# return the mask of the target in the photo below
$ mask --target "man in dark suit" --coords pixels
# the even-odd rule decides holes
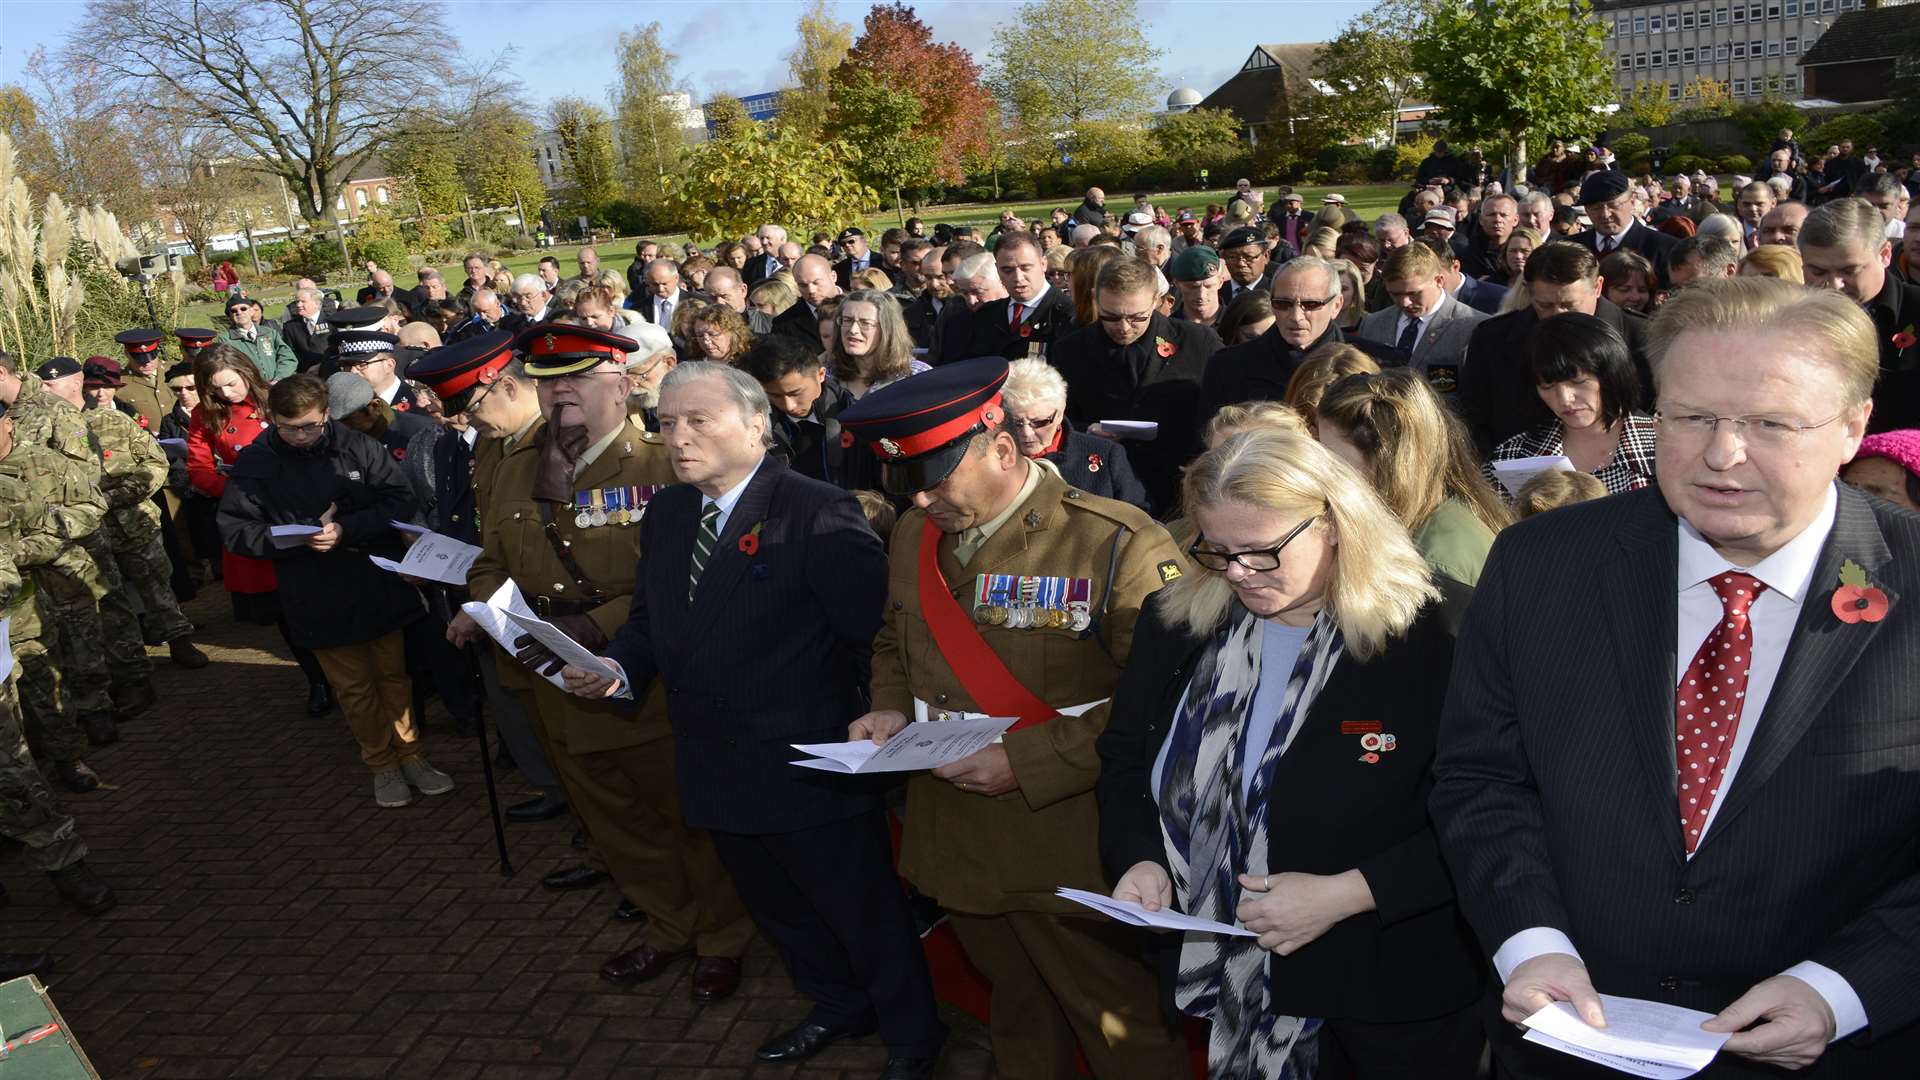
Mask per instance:
[[[808,254],[798,259],[793,267],[794,282],[800,297],[788,309],[774,318],[772,332],[788,336],[816,351],[820,349],[817,309],[819,305],[842,294],[836,281],[831,263],[819,254]]]
[[[1647,227],[1635,218],[1635,201],[1626,175],[1614,169],[1603,169],[1588,176],[1582,185],[1578,198],[1592,222],[1592,228],[1575,235],[1573,241],[1581,244],[1601,258],[1620,248],[1637,252],[1652,262],[1660,289],[1669,286],[1669,255],[1678,238]]]
[[[942,268],[942,250],[927,245],[925,241],[910,241],[920,249],[903,248],[903,273],[911,265],[912,271],[907,274],[920,289],[918,294],[904,304],[903,318],[917,348],[931,350],[936,322],[953,295],[953,280]]]
[[[853,282],[854,276],[871,267],[881,266],[880,260],[874,256],[863,230],[857,227],[849,227],[838,234],[837,243],[846,256],[835,266],[836,280],[842,292],[853,291],[856,287]]]
[[[1275,273],[1271,292],[1275,316],[1275,324],[1257,338],[1216,352],[1208,364],[1201,382],[1197,420],[1203,427],[1221,406],[1257,400],[1283,400],[1288,382],[1311,350],[1330,342],[1345,342],[1369,354],[1384,366],[1406,365],[1408,352],[1345,334],[1335,323],[1344,305],[1337,271],[1328,260],[1303,255],[1281,266]]]
[[[1916,324],[1920,324],[1920,285],[1908,283],[1888,268],[1894,256],[1881,213],[1867,201],[1858,197],[1831,201],[1808,214],[1797,241],[1805,267],[1806,285],[1837,290],[1864,307],[1877,329],[1881,374],[1875,390],[1871,430],[1876,432],[1920,426],[1920,342],[1916,342]]]
[[[748,258],[742,270],[743,278],[749,288],[782,269],[791,267],[779,255],[786,241],[786,232],[783,227],[766,223],[757,230],[756,235],[761,244],[761,252]]]
[[[826,776],[793,766],[793,743],[840,741],[868,698],[872,642],[881,626],[888,574],[886,553],[851,494],[799,475],[764,453],[768,399],[750,375],[717,363],[677,367],[662,385],[660,421],[680,483],[655,495],[641,523],[642,558],[629,617],[605,652],[623,673],[617,680],[568,666],[568,688],[587,697],[644,693],[657,678],[666,685],[684,822],[706,830],[755,921],[781,952],[796,988],[815,1002],[809,1019],[760,1046],[760,1061],[792,1063],[807,1059],[834,1041],[879,1030],[890,1051],[884,1080],[926,1080],[944,1038],[925,963],[895,871],[879,788],[855,778]],[[750,657],[758,677],[743,682],[739,666]]]
[[[1527,343],[1534,327],[1544,318],[1573,311],[1597,316],[1618,331],[1628,346],[1641,381],[1644,401],[1634,403],[1637,409],[1651,402],[1652,380],[1644,343],[1646,320],[1605,300],[1596,256],[1587,249],[1564,241],[1544,244],[1528,258],[1524,275],[1532,296],[1531,306],[1483,321],[1473,331],[1459,375],[1459,409],[1483,455],[1508,438],[1554,417],[1539,398],[1527,359]]]
[[[1044,354],[1053,341],[1076,328],[1072,298],[1046,281],[1046,260],[1037,239],[1023,232],[1005,234],[993,254],[997,274],[1006,292],[1005,298],[980,305],[970,319],[971,330],[964,358],[997,355],[1012,360]],[[947,362],[961,357],[943,354]]]
[[[306,372],[321,365],[327,357],[329,327],[321,318],[322,296],[317,288],[303,288],[296,291],[290,316],[283,325],[283,336],[296,355],[298,372]]]
[[[1920,943],[1908,932],[1920,910],[1920,782],[1915,770],[1920,622],[1903,607],[1920,589],[1920,520],[1833,480],[1864,436],[1877,362],[1874,326],[1854,302],[1773,279],[1749,277],[1691,285],[1663,306],[1654,343],[1661,361],[1658,487],[1543,515],[1513,527],[1497,540],[1457,643],[1430,808],[1466,914],[1505,986],[1490,1031],[1501,1076],[1523,1078],[1602,1076],[1594,1067],[1522,1040],[1514,1025],[1553,1001],[1567,1001],[1589,1024],[1605,1022],[1597,991],[1717,1013],[1704,1028],[1731,1036],[1703,1077],[1776,1077],[1783,1066],[1816,1078],[1911,1076],[1920,1036]]]

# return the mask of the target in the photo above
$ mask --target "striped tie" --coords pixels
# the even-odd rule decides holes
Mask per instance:
[[[697,537],[690,568],[689,599],[691,603],[701,575],[717,543],[717,524],[722,512],[716,502],[707,506],[701,517],[699,533]]]

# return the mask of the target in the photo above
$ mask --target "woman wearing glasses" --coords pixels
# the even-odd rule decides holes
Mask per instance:
[[[1574,312],[1540,322],[1529,337],[1528,358],[1538,395],[1555,417],[1498,444],[1490,458],[1495,461],[1544,456],[1567,456],[1574,470],[1595,475],[1612,495],[1650,486],[1655,480],[1656,426],[1651,416],[1635,410],[1640,386],[1627,344],[1609,324],[1594,316]],[[1484,473],[1511,503],[1516,494],[1499,486],[1490,464]]]
[[[913,342],[896,300],[883,291],[863,289],[848,293],[842,299],[834,322],[837,329],[825,356],[835,377],[857,400],[874,389],[930,369],[928,365],[913,358]]]
[[[1032,459],[1043,459],[1053,464],[1067,484],[1089,493],[1130,503],[1151,514],[1152,510],[1145,487],[1133,471],[1124,448],[1117,441],[1075,429],[1066,418],[1068,384],[1057,368],[1045,360],[1031,358],[1013,362],[1002,390],[1007,427],[1013,433],[1023,456]]]
[[[726,304],[709,304],[698,309],[689,318],[686,337],[693,350],[692,359],[735,365],[752,347],[754,338],[743,317]]]
[[[1144,938],[1158,956],[1163,992],[1181,1013],[1211,1021],[1208,1075],[1219,1080],[1279,1080],[1302,1076],[1474,1077],[1482,1039],[1473,1011],[1485,979],[1477,945],[1461,919],[1425,808],[1453,648],[1452,626],[1470,595],[1463,585],[1434,577],[1393,513],[1359,476],[1311,439],[1288,431],[1250,429],[1205,452],[1186,472],[1181,494],[1201,533],[1186,552],[1196,567],[1154,595],[1144,608],[1099,749],[1100,842],[1114,897],[1246,928],[1257,937],[1188,933]]]

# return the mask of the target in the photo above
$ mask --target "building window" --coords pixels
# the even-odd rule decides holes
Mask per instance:
[[[355,190],[355,199],[357,208],[364,209],[368,202],[367,194],[364,188]]]
[[[1693,11],[1689,10],[1681,13],[1681,25],[1683,30],[1689,30],[1694,28],[1694,21],[1695,17]]]
[[[389,202],[389,191],[387,187],[383,186],[379,186],[376,190],[376,201],[381,204],[385,204]]]
[[[1728,59],[1729,51],[1729,45],[1726,43],[1720,43],[1716,46],[1715,55],[1717,61],[1723,62]]]
[[[343,192],[336,200],[336,209],[344,211],[347,207],[345,195]]]
[[[1657,14],[1649,18],[1648,32],[1653,33],[1661,33],[1663,29],[1663,18]]]
[[[1680,62],[1680,51],[1677,49],[1668,49],[1666,55],[1666,62],[1668,66],[1677,66]]]
[[[1648,54],[1645,52],[1638,52],[1635,58],[1635,65],[1637,69],[1644,69],[1648,66],[1647,63]]]
[[[1623,71],[1631,70],[1631,55],[1622,53],[1619,57],[1619,68]]]
[[[1668,83],[1668,100],[1673,101],[1679,99],[1681,89],[1678,83]]]
[[[1746,59],[1746,44],[1742,42],[1732,44],[1732,58],[1736,60]]]
[[[1785,40],[1784,51],[1786,55],[1795,55],[1798,51],[1798,37],[1790,37]]]
[[[1724,26],[1728,24],[1728,9],[1723,7],[1715,10],[1715,25]]]
[[[1763,5],[1759,3],[1752,3],[1747,6],[1749,22],[1758,22],[1762,21],[1763,15]]]
[[[1796,74],[1788,74],[1782,77],[1782,89],[1789,92],[1797,90],[1798,78]]]
[[[175,235],[184,235],[184,228],[181,222],[177,218],[173,223],[173,231]]]
[[[1767,10],[1767,17],[1769,21],[1779,20],[1781,16],[1781,9],[1779,4],[1769,4]]]
[[[1695,63],[1696,55],[1696,50],[1693,48],[1685,48],[1682,53],[1682,62],[1690,65]]]
[[[1833,13],[1836,9],[1835,0],[1821,0],[1822,4],[1822,11],[1825,13]]]
[[[1734,78],[1731,83],[1731,93],[1735,96],[1745,96],[1747,83],[1746,79],[1742,78]]]
[[[1741,24],[1745,22],[1745,7],[1736,5],[1732,10],[1732,22],[1735,24]]]
[[[1634,19],[1634,32],[1636,35],[1645,33],[1647,29],[1647,19],[1643,16],[1636,16]]]
[[[1798,0],[1786,0],[1785,5],[1785,15],[1789,18],[1797,17],[1799,13],[1799,4]]]
[[[1769,42],[1767,45],[1767,56],[1781,56],[1781,42]]]

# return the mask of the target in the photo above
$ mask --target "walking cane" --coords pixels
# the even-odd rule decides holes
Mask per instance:
[[[494,776],[493,755],[487,735],[488,710],[483,707],[477,710],[477,732],[483,773],[500,867],[500,873],[503,878],[511,878],[514,872],[507,850],[505,827]],[[451,606],[445,588],[433,586],[430,590],[436,614],[445,625],[452,622]],[[462,647],[463,652],[477,648],[472,643]]]

